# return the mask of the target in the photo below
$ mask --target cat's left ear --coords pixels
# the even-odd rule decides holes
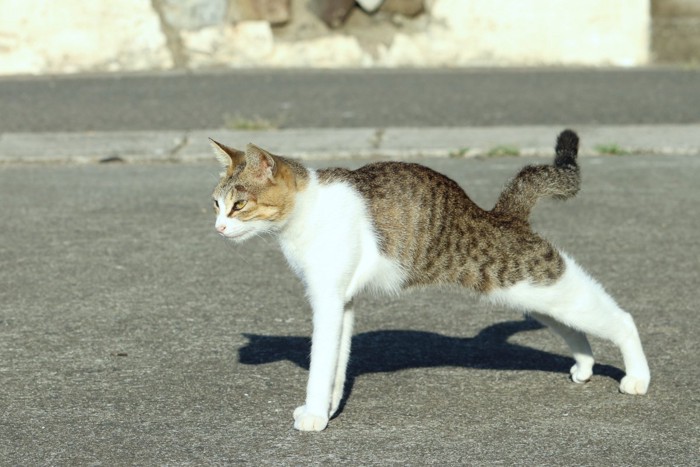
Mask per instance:
[[[234,167],[245,161],[245,152],[229,147],[209,138],[211,144],[214,150],[217,159],[224,168]]]
[[[275,183],[274,177],[275,177],[277,169],[277,163],[273,155],[261,148],[251,143],[249,143],[246,147],[245,157],[247,170],[252,171],[253,175],[261,181],[269,181]]]

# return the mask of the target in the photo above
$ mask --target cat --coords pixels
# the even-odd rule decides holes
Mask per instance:
[[[586,333],[613,341],[621,350],[626,371],[619,387],[624,394],[646,394],[651,377],[634,320],[576,262],[530,229],[528,215],[540,197],[571,198],[580,190],[580,171],[577,161],[579,141],[577,133],[566,129],[557,137],[554,164],[525,166],[505,187],[491,211],[479,208],[454,180],[416,163],[376,162],[352,171],[344,168],[311,169],[290,158],[275,155],[250,143],[243,152],[210,140],[225,171],[213,192],[216,232],[238,243],[267,232],[275,235],[289,264],[305,285],[313,313],[311,357],[305,404],[294,410],[294,428],[304,431],[322,431],[339,408],[343,393],[354,319],[353,297],[364,289],[393,293],[409,287],[437,284],[457,284],[478,292],[490,300],[522,310],[559,334],[569,346],[575,362],[569,373],[573,382],[584,383],[591,377],[594,360]]]

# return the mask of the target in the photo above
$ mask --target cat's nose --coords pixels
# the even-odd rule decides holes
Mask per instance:
[[[224,224],[218,224],[220,225],[216,225],[215,228],[219,233],[223,233],[226,229],[226,225]]]

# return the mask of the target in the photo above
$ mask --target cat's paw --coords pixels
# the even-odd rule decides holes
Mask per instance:
[[[579,384],[585,383],[589,381],[592,375],[592,368],[579,365],[580,364],[575,364],[570,368],[570,373],[572,381]]]
[[[327,416],[309,413],[305,405],[296,408],[294,412],[294,428],[301,431],[321,431],[326,428],[329,418]]]
[[[619,389],[622,393],[634,395],[641,395],[646,394],[649,384],[649,378],[644,378],[636,377],[631,375],[627,375],[622,378]]]

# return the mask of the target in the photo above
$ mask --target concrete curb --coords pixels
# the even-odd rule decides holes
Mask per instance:
[[[11,133],[0,135],[0,164],[53,163],[144,162],[188,162],[213,159],[208,142],[209,137],[232,146],[241,148],[251,141],[273,152],[309,160],[323,160],[341,158],[379,158],[509,156],[552,156],[555,137],[564,128],[560,126],[518,126],[513,127],[411,128],[317,128],[256,131],[222,130],[110,132],[84,133]],[[671,154],[700,155],[700,124],[685,125],[593,126],[573,126],[581,138],[581,154],[585,156],[639,154]]]

